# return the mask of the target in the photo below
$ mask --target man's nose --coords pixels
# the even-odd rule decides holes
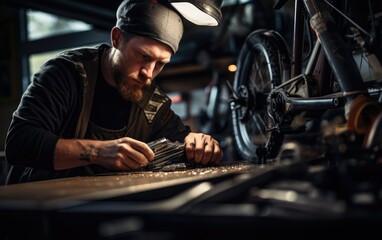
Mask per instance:
[[[147,78],[152,78],[153,76],[153,74],[155,66],[155,62],[150,62],[146,64],[141,68],[141,74],[145,76]]]

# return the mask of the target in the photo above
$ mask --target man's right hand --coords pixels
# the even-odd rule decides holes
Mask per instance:
[[[114,171],[124,171],[138,169],[147,165],[150,161],[154,159],[154,153],[146,143],[131,138],[125,137],[120,139],[103,141],[95,140],[69,139],[61,139],[57,141],[54,158],[54,166],[56,170],[73,168],[90,164],[96,164]]]

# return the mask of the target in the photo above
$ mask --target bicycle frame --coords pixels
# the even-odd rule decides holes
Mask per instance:
[[[257,30],[250,34],[239,56],[238,70],[235,79],[231,104],[234,136],[238,150],[243,152],[244,159],[265,158],[269,156],[274,157],[278,151],[274,150],[280,147],[283,134],[301,130],[301,126],[307,122],[296,124],[294,117],[301,113],[308,113],[308,118],[312,119],[326,110],[334,108],[344,108],[344,116],[347,122],[347,129],[352,133],[367,135],[370,126],[381,112],[381,108],[377,101],[370,96],[370,91],[366,86],[352,54],[352,51],[346,43],[338,29],[337,24],[330,12],[324,10],[319,3],[324,3],[332,9],[338,10],[326,0],[295,0],[293,36],[293,44],[289,63],[285,62],[283,50],[287,48],[281,37],[276,32],[268,30]],[[309,34],[312,29],[317,38],[308,62],[303,73],[303,43],[305,19],[302,14],[308,14],[310,26]],[[267,76],[263,76],[264,69],[257,68],[253,74],[247,64],[252,64],[256,67],[266,64]],[[280,80],[279,75],[289,69],[289,75]],[[379,96],[382,91],[382,86],[372,93]],[[281,0],[275,7],[281,7],[287,0]],[[333,90],[334,83],[339,85],[339,92]],[[268,85],[272,86],[272,90],[266,90]],[[312,89],[309,85],[311,80],[314,85]],[[262,101],[263,96],[267,96],[267,101]],[[303,94],[298,93],[300,89],[304,89]],[[252,81],[251,74],[257,76]],[[293,92],[288,91],[293,88],[298,89]],[[261,105],[267,105],[266,111]],[[291,67],[285,67],[288,63]],[[268,116],[264,117],[264,111]],[[315,92],[310,93],[310,89]],[[299,82],[303,82],[302,86]]]
[[[351,105],[357,97],[361,95],[369,97],[368,91],[364,84],[363,80],[353,57],[352,52],[344,41],[338,30],[333,17],[328,12],[324,11],[320,8],[315,0],[295,0],[294,30],[293,39],[291,77],[296,77],[302,73],[302,46],[304,19],[302,18],[301,11],[306,10],[310,18],[310,27],[315,32],[317,39],[315,47],[304,74],[312,77],[318,87],[317,89],[320,96],[331,93],[330,89],[325,89],[325,86],[330,86],[330,76],[324,75],[328,72],[324,69],[329,66],[337,81],[340,87],[342,94],[346,99],[346,104],[350,106],[345,109],[345,116],[348,118]],[[306,106],[309,111],[309,106],[318,107],[305,99],[303,100],[295,99],[294,106],[301,109],[302,106]],[[329,99],[321,106],[336,107],[340,105],[337,98],[333,98],[333,102]],[[325,0],[323,2],[328,3],[332,8],[336,8]],[[357,126],[351,126],[352,129],[357,129]],[[326,57],[318,57],[322,55]]]

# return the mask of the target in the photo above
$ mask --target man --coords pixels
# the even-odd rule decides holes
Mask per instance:
[[[146,143],[165,137],[170,140],[184,142],[186,156],[188,160],[200,165],[217,164],[222,160],[223,154],[218,142],[210,136],[200,133],[193,133],[170,108],[171,101],[156,85],[154,79],[177,50],[183,31],[183,25],[180,15],[168,5],[159,1],[138,1],[124,0],[117,10],[117,24],[111,31],[111,47],[104,44],[95,48],[81,49],[66,52],[44,64],[35,75],[31,84],[23,95],[20,104],[14,114],[6,139],[5,151],[7,160],[12,166],[12,170],[8,176],[8,183],[22,182],[114,171],[124,171],[140,169],[154,159],[154,153]]]

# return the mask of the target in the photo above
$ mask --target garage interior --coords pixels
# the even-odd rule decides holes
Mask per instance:
[[[224,0],[221,9],[223,18],[219,27],[198,26],[184,20],[185,31],[178,51],[156,80],[173,101],[172,108],[192,130],[208,133],[219,140],[225,155],[221,165],[204,167],[194,166],[156,171],[143,171],[54,180],[5,186],[0,186],[0,239],[68,239],[72,238],[173,240],[178,239],[275,239],[281,237],[321,239],[330,235],[337,237],[375,237],[382,222],[382,180],[380,130],[376,122],[381,121],[379,116],[371,122],[369,138],[341,131],[343,109],[319,110],[312,115],[314,119],[301,129],[285,135],[275,157],[270,157],[261,146],[247,154],[236,141],[237,134],[232,127],[232,99],[238,102],[244,93],[232,91],[238,77],[239,57],[249,34],[262,29],[272,29],[282,36],[290,53],[296,41],[293,34],[295,11],[294,1],[242,0]],[[0,137],[4,139],[13,113],[34,72],[50,57],[66,49],[110,43],[110,30],[115,24],[115,12],[121,0],[1,0],[0,15],[3,32],[0,45],[4,51],[0,56]],[[369,94],[380,104],[382,99],[378,68],[367,81]],[[4,185],[8,167],[4,152],[4,141],[0,141],[1,174],[0,181]],[[381,53],[379,38],[375,35],[375,51]],[[380,35],[379,16],[376,12],[376,33]],[[310,64],[304,61],[301,68],[308,68]],[[314,46],[309,42],[304,42],[302,46]],[[366,114],[361,111],[357,116],[361,118]],[[239,120],[247,118],[245,111]],[[329,88],[339,88],[338,83]],[[362,7],[358,15],[364,15]],[[356,61],[359,55],[353,54]]]

